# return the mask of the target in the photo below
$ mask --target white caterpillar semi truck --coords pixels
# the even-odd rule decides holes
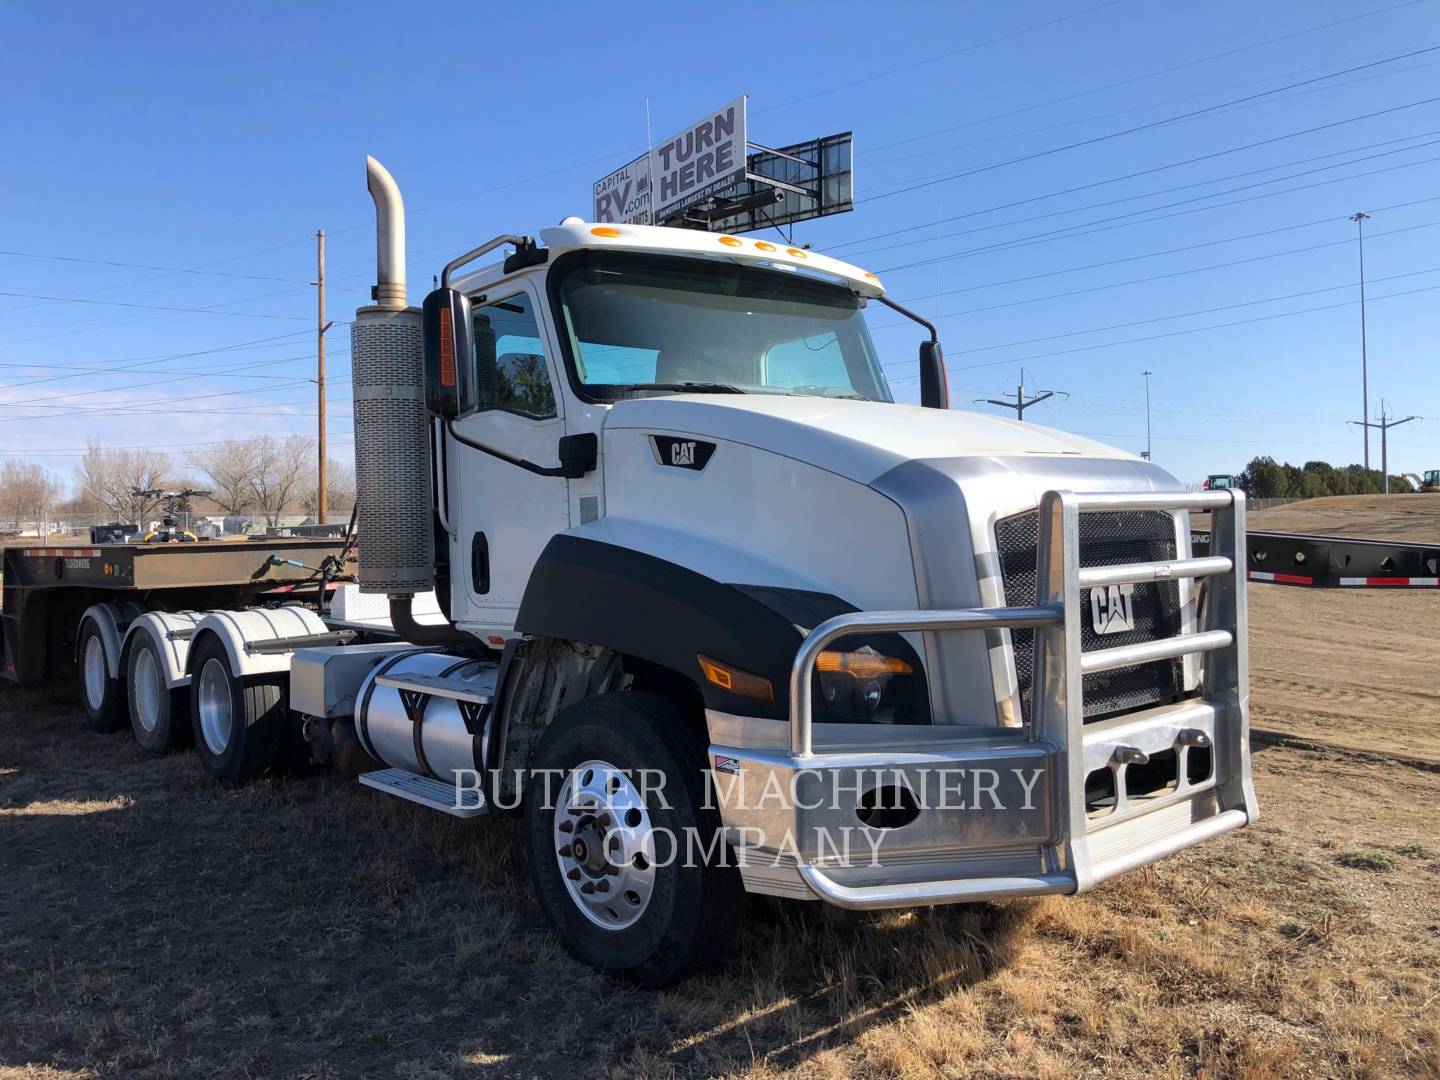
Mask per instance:
[[[536,236],[502,235],[454,259],[419,309],[406,294],[403,202],[391,175],[372,158],[367,176],[377,215],[378,283],[351,328],[359,540],[319,552],[245,553],[224,583],[200,569],[139,584],[145,547],[115,550],[14,555],[6,564],[6,671],[42,673],[47,652],[74,649],[87,716],[96,727],[129,726],[157,754],[193,740],[205,769],[226,783],[317,761],[340,764],[375,791],[463,817],[520,813],[538,902],[568,948],[594,966],[658,986],[731,949],[745,891],[865,910],[1075,892],[1256,819],[1248,743],[1243,492],[1188,492],[1156,465],[1082,437],[951,409],[935,329],[890,299],[875,275],[809,250],[742,236],[568,219]],[[880,357],[865,318],[880,306],[912,319],[923,338],[918,359]],[[1192,557],[1188,512],[1211,511],[1210,553]],[[888,376],[920,376],[921,404],[895,403]]]

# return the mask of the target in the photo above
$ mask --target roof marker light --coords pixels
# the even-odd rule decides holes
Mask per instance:
[[[599,237],[617,237],[621,236],[620,230],[616,228],[607,226],[599,226],[591,229],[592,235]]]
[[[738,247],[742,246],[742,241],[735,237],[723,235],[718,238],[720,243],[730,247]]]
[[[804,259],[808,257],[806,252],[801,249],[793,247],[786,248],[786,254],[796,258]]]
[[[865,272],[863,276],[867,279],[878,283],[879,281],[878,277],[874,274],[870,272]]]
[[[773,252],[777,250],[776,246],[774,244],[764,241],[756,241],[755,245],[758,250],[769,252]]]

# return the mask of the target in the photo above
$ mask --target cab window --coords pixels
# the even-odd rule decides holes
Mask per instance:
[[[474,318],[478,398],[480,411],[501,410],[537,419],[548,419],[557,416],[556,402],[538,326],[529,295],[521,293],[476,308]]]

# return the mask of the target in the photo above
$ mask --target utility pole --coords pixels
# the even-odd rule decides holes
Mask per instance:
[[[1144,456],[1147,461],[1153,460],[1151,434],[1151,415],[1150,382],[1151,370],[1141,372],[1145,379],[1146,405],[1146,420],[1147,448]]]
[[[1381,461],[1382,481],[1382,493],[1388,495],[1389,491],[1388,456],[1388,429],[1419,418],[1415,414],[1399,420],[1389,419],[1386,414],[1385,405],[1382,399],[1380,415],[1378,421],[1363,421],[1357,422],[1365,429],[1368,441],[1368,429],[1375,426],[1381,430],[1381,443],[1382,457]]]
[[[1360,273],[1360,312],[1362,343],[1362,417],[1368,417],[1368,368],[1366,322],[1366,309],[1363,234],[1363,222],[1371,216],[1359,210],[1349,219],[1356,222]],[[1369,430],[1370,424],[1366,421],[1363,428],[1364,442],[1363,463],[1366,470],[1370,468],[1369,449]]]
[[[313,283],[317,288],[317,446],[318,455],[316,523],[321,526],[326,523],[328,507],[326,383],[326,361],[325,334],[334,323],[326,322],[325,265],[325,232],[317,229],[317,280]]]
[[[1056,393],[1067,394],[1051,390],[1042,391],[1027,399],[1024,390],[1024,371],[1022,368],[1020,376],[1020,382],[1017,387],[1014,401],[999,399],[974,399],[977,403],[982,402],[996,405],[1006,408],[1015,410],[1017,420],[1023,421],[1024,410],[1055,395]]]

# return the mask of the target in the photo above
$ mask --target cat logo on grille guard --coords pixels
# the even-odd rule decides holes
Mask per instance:
[[[1135,630],[1133,586],[1129,584],[1093,588],[1089,590],[1092,626],[1096,634],[1103,635]]]

